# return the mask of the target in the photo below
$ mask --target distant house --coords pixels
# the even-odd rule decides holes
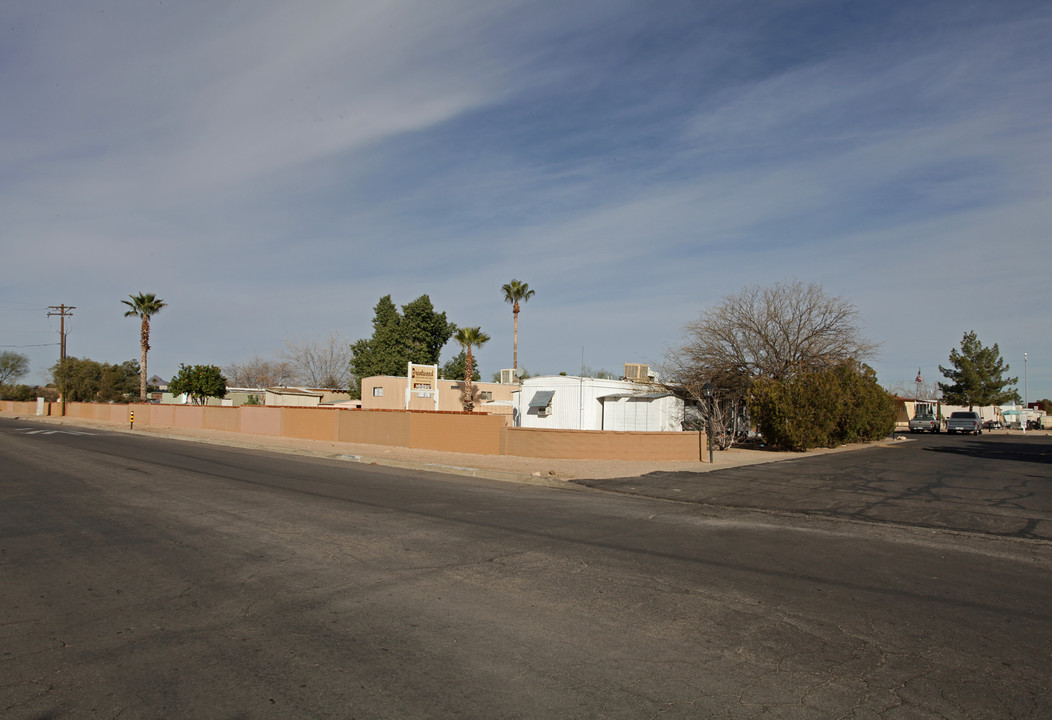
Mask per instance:
[[[524,380],[515,395],[513,402],[514,426],[529,428],[629,431],[681,431],[683,426],[684,412],[684,400],[656,385],[634,381],[566,376],[541,376]]]
[[[341,401],[349,401],[349,395],[345,393],[333,393],[329,391],[279,387],[269,388],[246,388],[228,387],[224,398],[207,398],[205,405],[235,407],[245,405],[316,407],[323,404],[333,405]],[[165,391],[160,402],[170,404],[189,404],[189,399],[186,394],[174,395]]]
[[[294,388],[266,388],[264,392],[264,405],[272,406],[318,407],[321,403],[324,393]]]

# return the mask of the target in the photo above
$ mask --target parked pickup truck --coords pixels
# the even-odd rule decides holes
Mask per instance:
[[[909,422],[909,431],[912,433],[924,432],[939,433],[942,429],[942,418],[929,413],[917,413]]]
[[[982,434],[982,421],[978,413],[971,411],[956,411],[951,414],[947,422],[947,429],[948,433],[953,434],[959,432],[975,433],[977,435]]]

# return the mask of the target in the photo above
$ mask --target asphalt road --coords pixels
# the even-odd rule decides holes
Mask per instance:
[[[655,473],[639,478],[577,481],[582,485],[614,492],[670,499],[715,507],[754,510],[789,516],[820,517],[921,528],[941,529],[1000,537],[1052,541],[1052,439],[1044,434],[986,434],[979,436],[917,434],[908,436],[908,441],[831,455],[807,456],[781,462],[733,468],[707,475],[688,473]]]
[[[33,720],[94,717],[117,718],[1046,718],[1052,715],[1052,548],[1038,525],[1006,532],[940,527],[931,518],[891,517],[894,503],[867,503],[885,515],[868,517],[851,509],[811,511],[804,477],[849,497],[835,478],[891,483],[869,451],[746,469],[707,472],[704,481],[726,487],[747,484],[739,473],[760,471],[779,493],[803,493],[805,505],[785,511],[753,487],[750,501],[722,504],[702,495],[698,476],[675,481],[698,495],[687,502],[595,491],[524,486],[10,420],[0,422],[0,717]],[[1029,514],[1047,518],[1047,460],[1004,460],[1034,493]],[[982,462],[964,437],[914,443],[939,463]],[[935,488],[951,486],[959,517],[969,499],[950,473]],[[985,497],[984,471],[967,473],[976,497]]]

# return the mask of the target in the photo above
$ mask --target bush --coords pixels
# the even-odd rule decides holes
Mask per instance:
[[[877,384],[875,373],[868,366],[849,360],[833,368],[800,374],[789,380],[760,380],[755,383],[748,396],[749,412],[757,428],[768,444],[785,449],[801,451],[818,447],[835,447],[846,443],[872,441],[889,435],[894,428],[895,412],[894,398]]]
[[[188,366],[184,364],[180,364],[179,372],[169,383],[168,389],[173,395],[188,394],[193,404],[205,404],[208,397],[221,398],[225,397],[227,390],[227,381],[217,366],[211,365],[198,365]]]
[[[58,399],[58,392],[53,388],[47,388],[20,384],[18,385],[7,385],[0,387],[0,400],[23,402],[30,402],[34,401],[39,397],[44,397],[46,401],[52,402]]]

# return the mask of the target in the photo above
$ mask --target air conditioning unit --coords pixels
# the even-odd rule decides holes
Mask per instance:
[[[502,369],[500,372],[500,384],[518,384],[518,378],[515,369]]]
[[[648,382],[652,377],[649,366],[645,364],[629,363],[624,364],[624,376],[626,380],[638,382]]]
[[[552,411],[551,406],[547,406],[542,408],[538,408],[537,416],[541,417],[549,417]]]

